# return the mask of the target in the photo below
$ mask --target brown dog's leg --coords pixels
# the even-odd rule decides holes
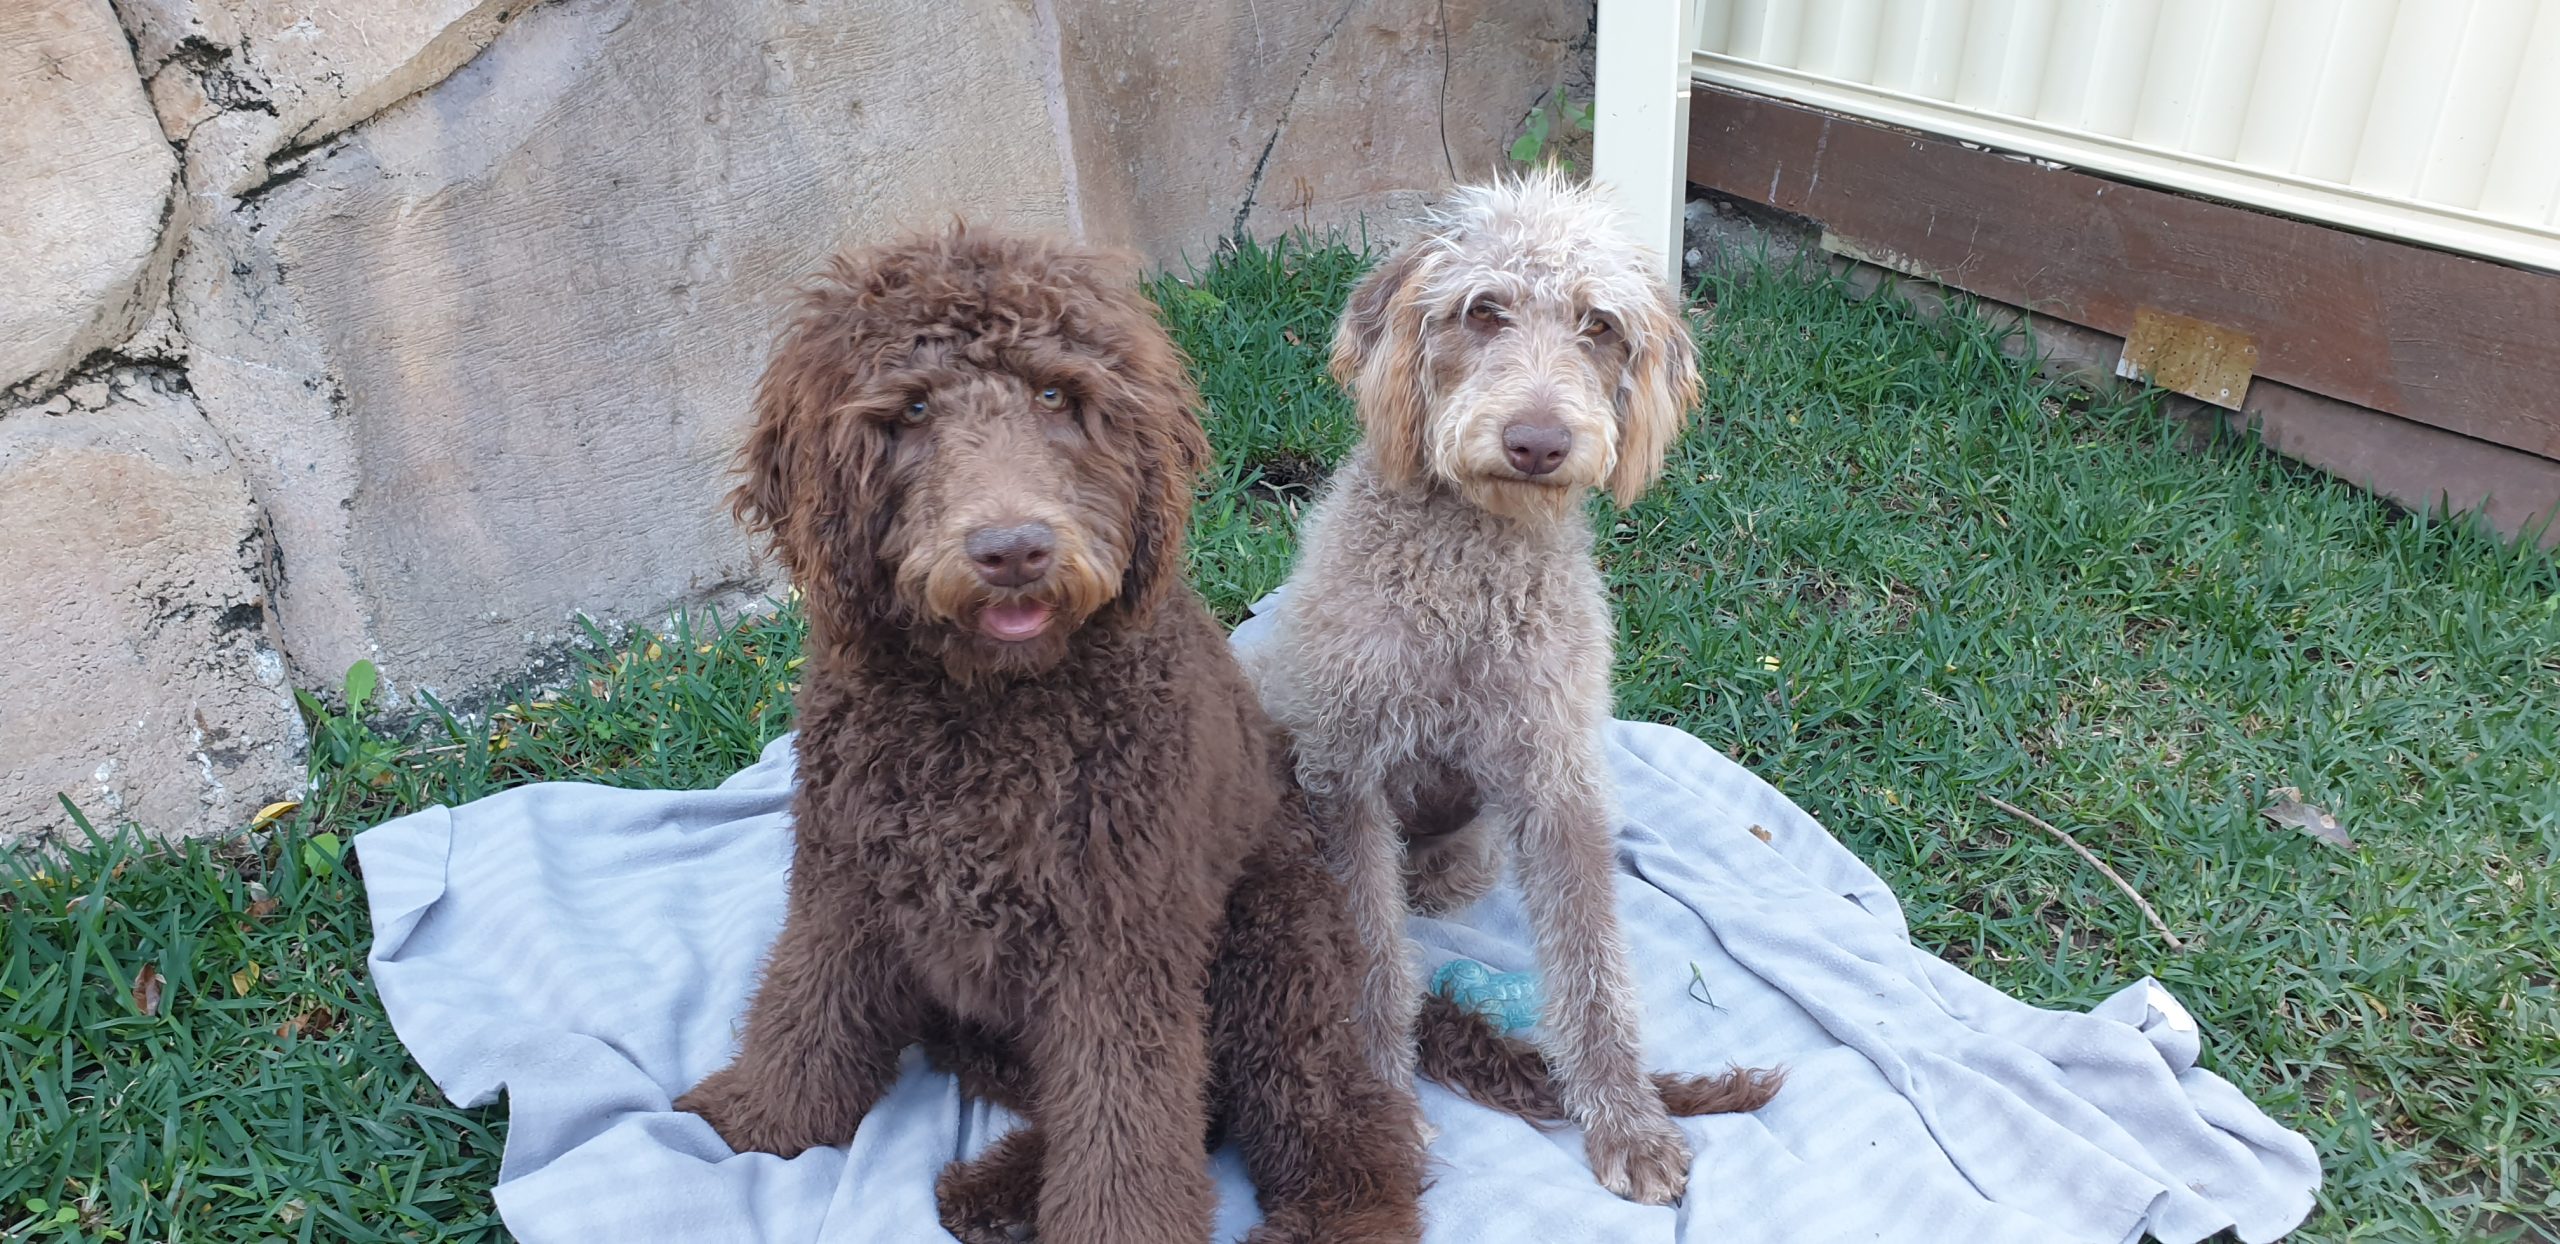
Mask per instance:
[[[793,1156],[811,1147],[846,1143],[895,1076],[898,1056],[918,1026],[918,998],[889,948],[868,943],[858,934],[865,922],[844,908],[845,895],[806,893],[821,869],[809,868],[805,849],[794,867],[791,907],[750,1006],[740,1052],[734,1061],[676,1101],[676,1107],[704,1117],[735,1150]]]
[[[975,1158],[947,1164],[936,1185],[939,1214],[946,1229],[966,1244],[1008,1244],[1029,1228],[1038,1205],[1039,1175],[1045,1148],[1035,1120],[1030,1071],[1011,1042],[978,1024],[945,1015],[930,1024],[922,1042],[930,1064],[955,1076],[964,1097],[993,1102],[1024,1117],[1020,1123]]]
[[[1038,1123],[1046,1139],[1036,1219],[1043,1244],[1101,1244],[1105,1241],[1191,1241],[1208,1239],[1215,1203],[1201,1142],[1206,1126],[1207,1055],[1206,1006],[1202,988],[1213,930],[1168,928],[1165,922],[1130,922],[1117,929],[1088,927],[1080,932],[1100,944],[1073,948],[1041,1002],[1029,1043]],[[1123,937],[1146,939],[1144,946],[1109,943]]]
[[[1420,1238],[1421,1143],[1413,1097],[1390,1088],[1371,1066],[1356,1026],[1347,1024],[1364,960],[1344,912],[1342,890],[1314,853],[1311,839],[1299,839],[1295,850],[1268,850],[1250,864],[1230,900],[1226,938],[1209,986],[1226,1121],[1258,1186],[1266,1220],[1248,1244],[1407,1244]]]
[[[1585,1130],[1585,1147],[1595,1175],[1612,1193],[1644,1203],[1667,1204],[1677,1200],[1686,1186],[1691,1155],[1686,1138],[1669,1119],[1660,1095],[1643,1070],[1626,949],[1617,921],[1613,837],[1606,796],[1595,781],[1607,772],[1592,735],[1584,735],[1569,756],[1540,756],[1530,762],[1545,771],[1523,786],[1531,795],[1519,823],[1516,853],[1545,996],[1543,1015],[1547,1052],[1556,1069],[1567,1114]]]

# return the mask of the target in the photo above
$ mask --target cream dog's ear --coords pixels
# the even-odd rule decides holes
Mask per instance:
[[[1659,478],[1666,454],[1699,398],[1701,385],[1696,346],[1688,320],[1668,285],[1657,278],[1649,283],[1649,297],[1623,314],[1621,325],[1631,352],[1618,384],[1616,403],[1621,424],[1616,462],[1607,486],[1619,507],[1631,506]]]
[[[1425,468],[1423,444],[1427,399],[1423,374],[1424,285],[1437,248],[1427,239],[1416,241],[1370,271],[1352,291],[1333,341],[1330,360],[1332,375],[1352,394],[1377,471],[1390,482],[1407,482],[1419,476]]]

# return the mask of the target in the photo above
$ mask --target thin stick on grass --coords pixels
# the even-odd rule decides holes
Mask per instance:
[[[1985,800],[2007,813],[2032,825],[2059,840],[2100,872],[2133,901],[2172,950],[2182,950],[2185,944],[2170,929],[2151,903],[2103,860],[2067,832],[1996,796],[1984,795]]]

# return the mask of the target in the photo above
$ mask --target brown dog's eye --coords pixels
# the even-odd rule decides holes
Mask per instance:
[[[1479,326],[1486,327],[1498,326],[1504,319],[1503,310],[1500,305],[1489,299],[1479,299],[1469,306],[1466,313],[1469,320]]]
[[[907,404],[900,412],[901,421],[910,426],[920,425],[927,421],[930,416],[930,409],[926,400],[918,399]]]
[[[1616,326],[1607,316],[1595,313],[1585,317],[1580,330],[1581,336],[1588,340],[1599,341],[1607,339],[1610,335],[1616,332]]]
[[[1042,389],[1036,396],[1037,403],[1044,409],[1055,411],[1063,408],[1066,401],[1064,393],[1060,388],[1053,386]]]

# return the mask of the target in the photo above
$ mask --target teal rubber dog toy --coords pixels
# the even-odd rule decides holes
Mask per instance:
[[[1464,958],[1450,961],[1435,972],[1430,985],[1433,991],[1490,1019],[1507,1032],[1532,1027],[1539,1019],[1541,1005],[1536,974],[1528,972],[1498,972],[1479,962]]]

